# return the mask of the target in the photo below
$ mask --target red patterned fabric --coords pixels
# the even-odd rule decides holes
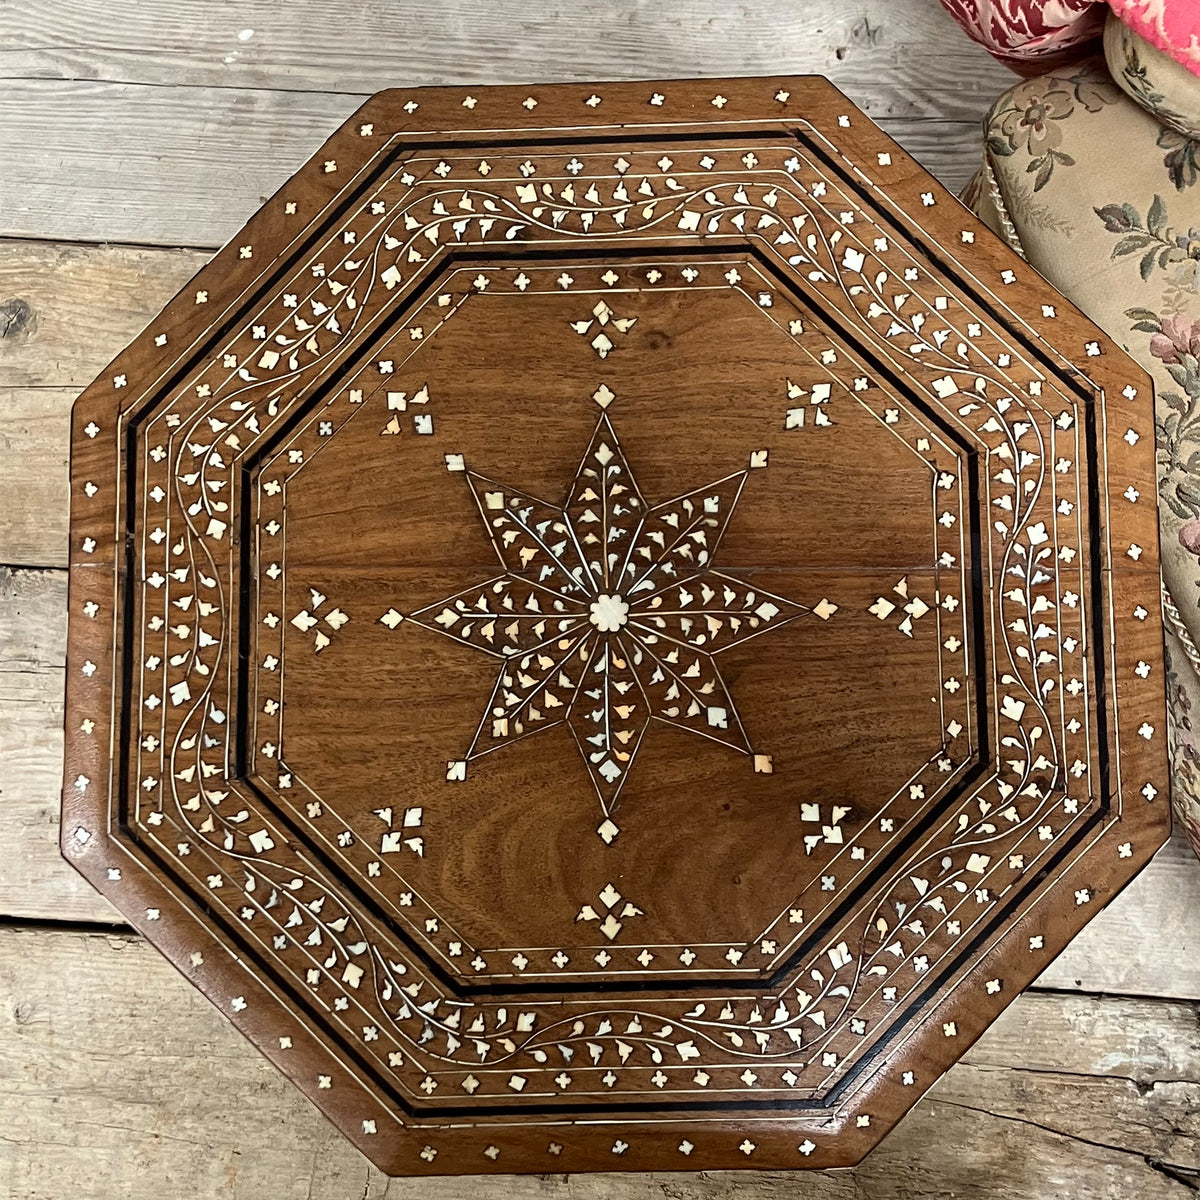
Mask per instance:
[[[1100,0],[941,0],[942,5],[969,35],[1019,74],[1039,74],[1087,53],[1091,42],[1101,35],[1109,6],[1123,23],[1192,72],[1200,76],[1200,0],[1108,0],[1107,4]]]
[[[980,43],[996,57],[1021,73],[1041,73],[1068,59],[1082,56],[1088,44],[1101,35],[1108,7],[1094,0],[941,0],[942,4],[972,39]],[[1161,5],[1168,0],[1155,0]]]
[[[1111,7],[1123,23],[1195,74],[1200,74],[1200,0],[1109,0]]]

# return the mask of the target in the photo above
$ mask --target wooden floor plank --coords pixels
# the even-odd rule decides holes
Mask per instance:
[[[0,548],[0,562],[29,567],[67,565],[69,418],[75,396],[210,257],[206,252],[17,241],[0,244],[0,314],[7,313],[10,320],[0,326]]]
[[[62,571],[14,571],[0,566],[0,845],[10,848],[0,855],[0,915],[42,919],[115,923],[122,919],[116,910],[67,865],[58,852],[59,803],[62,781],[64,669],[66,626],[66,574]]]
[[[165,0],[126,0],[103,10],[78,0],[16,0],[0,40],[0,78],[100,79],[187,86],[244,86],[368,95],[385,80],[413,84],[449,82],[501,83],[537,80],[638,78],[652,72],[662,76],[823,72],[862,96],[861,106],[874,115],[969,119],[1013,77],[960,34],[940,8],[919,0],[871,0],[797,4],[789,0],[756,0],[733,7],[714,0],[677,0],[669,4],[635,0],[599,5],[558,6],[534,0],[511,0],[501,7],[484,0],[460,0],[452,5],[426,0],[395,8],[373,8],[339,0],[292,0],[287,21],[256,21],[253,9],[225,0],[192,10]],[[583,46],[577,34],[582,20],[594,34]],[[319,53],[313,43],[314,29],[321,33]]]
[[[207,252],[114,245],[98,246],[40,241],[0,241],[0,311],[20,316],[0,329],[0,404],[4,404],[3,390],[18,388],[74,388],[81,391],[211,257]]]
[[[38,389],[0,389],[0,563],[27,566],[66,566],[68,552],[67,535],[69,495],[69,414],[78,390],[73,388],[42,388]]]
[[[0,1142],[0,1194],[34,1200],[146,1200],[187,1195],[190,1200],[344,1200],[347,1196],[466,1200],[482,1193],[495,1200],[536,1195],[567,1200],[692,1200],[794,1198],[900,1200],[964,1197],[985,1200],[1049,1197],[1166,1199],[1186,1190],[1171,1176],[1196,1163],[1200,1064],[1195,1004],[1053,995],[1022,996],[859,1168],[846,1172],[505,1177],[408,1182],[383,1180],[152,948],[129,936],[0,928],[0,1110],[6,1115]],[[237,1097],[238,1120],[230,1120],[231,1098]]]
[[[1168,844],[1162,848],[1150,864],[1105,911],[1083,930],[1038,980],[1038,987],[1147,996],[1200,998],[1200,864],[1181,830],[1177,828]]]
[[[120,916],[61,859],[57,849],[58,803],[62,764],[62,706],[66,584],[64,571],[11,571],[0,567],[0,845],[21,845],[20,855],[0,855],[0,916],[117,923]],[[1200,999],[1200,868],[1182,836],[1178,834],[1138,879],[1085,929],[1039,980],[1038,986],[1084,992]]]
[[[546,4],[541,0],[455,0],[421,0],[393,6],[360,5],[350,0],[290,0],[285,21],[272,9],[225,0],[195,7],[164,0],[119,0],[104,7],[82,0],[13,0],[0,35],[0,77],[114,81],[188,87],[235,87],[367,95],[383,87],[454,82],[476,84],[824,72],[874,117],[975,121],[990,99],[1014,80],[1010,73],[964,37],[939,6],[924,0],[827,0],[797,4],[792,0],[748,0],[735,6],[716,0],[619,0],[609,3]]]
[[[107,9],[76,0],[22,0],[8,11],[0,42],[0,117],[5,129],[6,170],[0,175],[0,233],[15,236],[216,247],[224,242],[370,93],[388,86],[823,72],[955,191],[978,165],[979,115],[1014,77],[961,35],[947,16],[927,0],[874,0],[798,5],[786,0],[754,0],[735,7],[704,0],[654,4],[641,0],[573,7],[569,21],[535,0],[496,5],[481,0],[405,5],[399,11],[309,0],[289,4],[286,22],[271,12],[255,24],[252,11],[224,0],[212,11],[183,11],[169,0],[125,0]],[[581,19],[594,31],[584,42],[577,36]]]
[[[0,235],[98,242],[106,241],[216,247],[226,241],[359,105],[358,97],[234,88],[182,88],[37,80],[8,82],[0,91],[0,122],[5,130],[6,169],[0,178]]]
[[[1013,77],[964,40],[930,0],[825,0],[821,3],[620,0],[590,12],[528,0],[422,0],[382,8],[335,0],[292,0],[284,20],[277,5],[216,0],[200,8],[161,0],[13,0],[0,31],[0,117],[4,121],[5,169],[0,175],[0,233],[76,243],[112,241],[219,246],[368,93],[389,85],[823,71],[955,190],[972,173],[978,153],[978,115]],[[1178,837],[1045,973],[1038,985],[1065,991],[1024,995],[860,1169],[830,1174],[501,1178],[483,1185],[489,1197],[544,1195],[570,1200],[934,1198],[1164,1198],[1195,1189],[1200,1075],[1196,1004],[1200,996],[1200,869]],[[0,927],[0,1195],[45,1200],[127,1197],[417,1198],[474,1200],[482,1186],[475,1180],[385,1181],[148,946],[129,936]],[[67,419],[72,398],[206,260],[207,253],[134,247],[0,243],[0,563],[59,568],[65,563]],[[0,916],[109,923],[120,917],[58,858],[65,577],[61,570],[0,571],[0,844],[21,850],[0,856]],[[1070,995],[1071,990],[1179,997],[1178,1002]],[[250,1121],[229,1121],[231,1095]],[[595,33],[580,45],[580,19]]]
[[[10,79],[0,90],[0,125],[5,131],[5,171],[0,174],[0,235],[84,241],[216,247],[228,240],[266,199],[296,171],[361,103],[361,96],[229,87],[191,88],[100,82]],[[880,118],[885,129],[946,185],[957,192],[974,170],[979,146],[979,122]]]

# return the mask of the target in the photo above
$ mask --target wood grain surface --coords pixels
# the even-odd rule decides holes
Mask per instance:
[[[424,3],[353,11],[327,22],[328,6],[147,3],[101,7],[85,2],[10,5],[0,32],[0,105],[6,116],[0,195],[4,231],[31,240],[0,242],[0,563],[5,563],[0,608],[0,831],[23,852],[0,859],[0,910],[16,928],[2,932],[0,1055],[5,1063],[7,1135],[0,1142],[0,1191],[45,1200],[80,1197],[241,1196],[528,1195],[531,1187],[562,1197],[989,1196],[1167,1197],[1193,1187],[1198,1157],[1186,1116],[1194,1107],[1194,1005],[1100,997],[1087,992],[1200,998],[1195,949],[1200,886],[1194,860],[1179,838],[1047,969],[1038,985],[1086,993],[1025,996],[864,1165],[851,1172],[806,1175],[594,1176],[407,1184],[379,1176],[154,953],[127,938],[52,932],[45,921],[116,922],[119,915],[60,861],[56,850],[65,628],[68,418],[72,398],[205,261],[208,253],[89,243],[94,241],[217,246],[363,95],[396,83],[610,78],[800,70],[824,71],[876,118],[913,122],[891,130],[953,188],[975,169],[978,117],[1013,77],[964,40],[934,3],[753,3],[745,5],[624,3],[569,15],[532,3]],[[227,1096],[257,1097],[250,1121],[229,1120]],[[129,1004],[127,978],[144,982],[144,1005]],[[269,133],[254,133],[249,111],[269,113]],[[291,109],[271,93],[294,91]]]
[[[0,176],[0,234],[209,247],[220,245],[366,96],[384,87],[436,83],[484,83],[824,72],[954,190],[976,169],[979,114],[1012,76],[963,39],[947,16],[926,0],[858,4],[764,0],[731,8],[714,0],[600,5],[582,17],[524,0],[498,7],[479,0],[442,4],[429,0],[389,9],[290,5],[285,19],[270,4],[199,7],[159,0],[102,12],[86,4],[30,2],[15,6],[0,35],[0,113],[11,170]],[[591,31],[579,38],[581,18]]]
[[[0,1145],[0,1189],[22,1199],[154,1200],[181,1195],[249,1200],[390,1200],[549,1197],[553,1200],[864,1200],[1040,1200],[1063,1195],[1075,1200],[1168,1200],[1188,1195],[1197,1179],[1200,1072],[1196,1003],[1039,993],[1021,996],[866,1161],[852,1171],[563,1175],[421,1180],[388,1179],[378,1172],[154,950],[133,936],[6,928],[0,931],[0,1102],[6,1121]]]

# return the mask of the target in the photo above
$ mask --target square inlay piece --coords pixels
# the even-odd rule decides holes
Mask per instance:
[[[1168,831],[1151,383],[1144,373],[823,79],[790,78],[391,91],[369,101],[106,370],[75,406],[64,850],[72,862],[371,1158],[394,1174],[831,1166],[856,1162],[1152,855]]]

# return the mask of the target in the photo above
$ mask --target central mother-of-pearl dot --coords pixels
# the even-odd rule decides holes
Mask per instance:
[[[627,623],[629,606],[620,595],[599,594],[590,606],[589,620],[600,632],[616,632]]]

